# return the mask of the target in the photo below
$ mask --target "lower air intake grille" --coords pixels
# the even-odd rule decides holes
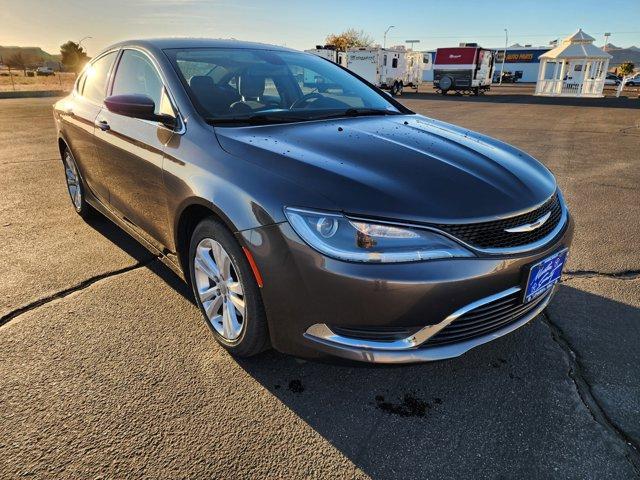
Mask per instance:
[[[541,303],[551,292],[546,293],[529,303],[523,304],[521,300],[522,293],[519,291],[478,307],[466,313],[459,317],[446,327],[428,340],[422,346],[427,347],[463,341],[490,333],[519,320]]]

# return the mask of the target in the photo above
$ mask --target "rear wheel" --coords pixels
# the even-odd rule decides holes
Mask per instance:
[[[252,356],[264,350],[268,344],[268,334],[266,318],[259,288],[247,259],[238,243],[230,231],[222,224],[211,217],[200,222],[193,232],[190,244],[189,261],[191,282],[197,303],[216,340],[232,354],[241,357]]]
[[[87,219],[93,212],[91,206],[86,202],[84,186],[75,160],[72,154],[68,148],[66,148],[63,153],[63,164],[65,171],[65,175],[68,191],[74,208],[81,217]]]

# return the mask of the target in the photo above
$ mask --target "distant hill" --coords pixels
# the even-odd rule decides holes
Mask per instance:
[[[609,53],[613,57],[610,62],[610,67],[615,67],[627,61],[631,61],[635,65],[636,69],[640,68],[640,49],[636,47],[632,47],[630,48],[607,49],[607,53]]]
[[[7,46],[0,46],[0,56],[3,60],[13,55],[18,52],[20,52],[30,61],[38,62],[41,61],[60,61],[60,55],[53,55],[46,52],[39,47],[29,47]]]

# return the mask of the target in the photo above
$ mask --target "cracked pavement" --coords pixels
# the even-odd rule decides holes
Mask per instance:
[[[505,95],[475,99],[406,94],[401,100],[414,110],[500,138],[537,156],[555,172],[576,220],[576,237],[563,283],[546,313],[516,332],[452,360],[405,367],[361,367],[303,362],[271,351],[253,360],[235,361],[215,344],[191,299],[188,289],[150,254],[105,219],[84,223],[70,207],[57,154],[49,99],[0,100],[0,263],[3,267],[0,285],[0,478],[176,477],[245,478],[627,478],[640,477],[640,254],[638,250],[640,201],[639,131],[637,102],[599,103],[579,108],[571,104],[539,102],[505,87]]]

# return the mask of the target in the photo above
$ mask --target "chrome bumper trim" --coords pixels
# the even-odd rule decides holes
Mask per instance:
[[[457,357],[473,348],[496,339],[509,333],[526,324],[543,311],[550,301],[557,287],[556,284],[536,307],[519,320],[491,333],[464,341],[440,346],[417,348],[422,344],[463,314],[485,304],[519,291],[520,287],[514,287],[499,293],[474,302],[456,311],[438,324],[426,326],[411,337],[394,341],[386,342],[355,339],[335,334],[326,324],[315,324],[308,328],[304,335],[306,339],[314,342],[316,347],[333,355],[352,360],[374,363],[414,363],[440,360]]]

